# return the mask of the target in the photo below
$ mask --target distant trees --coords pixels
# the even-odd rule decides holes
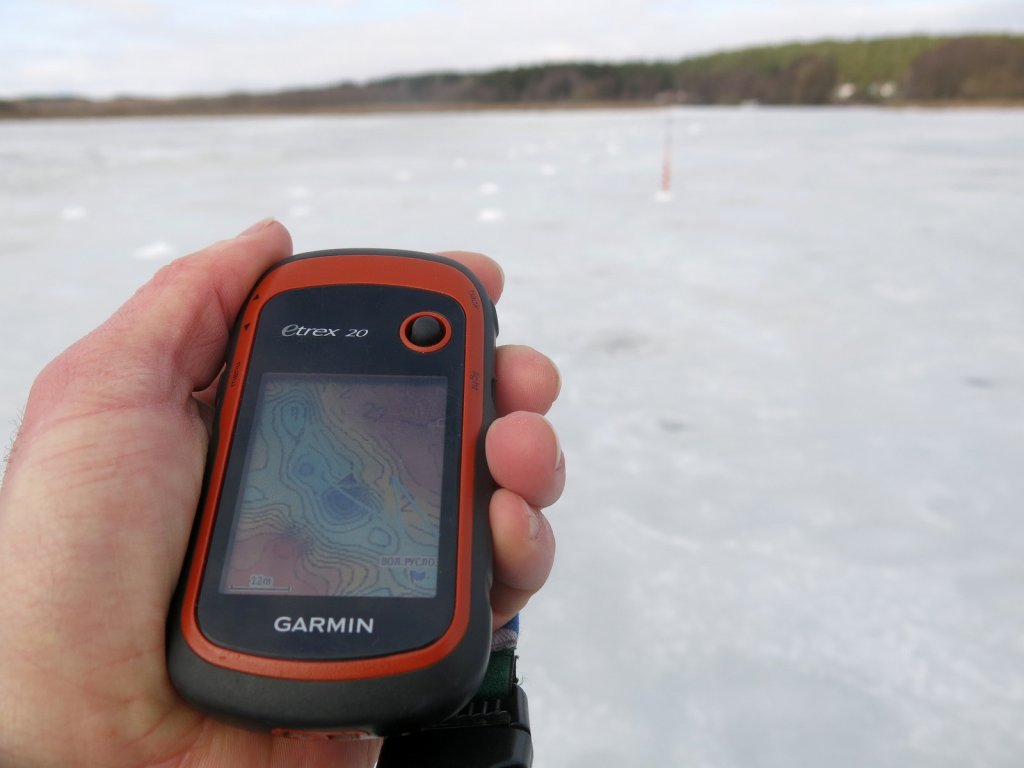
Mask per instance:
[[[684,60],[677,65],[677,86],[689,91],[692,103],[727,104],[751,99],[772,104],[818,104],[836,101],[840,87],[849,101],[860,102],[890,99],[935,100],[1024,99],[1024,36],[974,36],[954,38],[912,36],[908,37],[839,42],[832,41],[753,48]]]
[[[786,90],[780,103],[803,104],[824,104],[830,101],[837,84],[838,68],[835,59],[814,55],[810,55],[796,59],[787,67],[784,79]]]
[[[430,94],[440,101],[450,98],[503,103],[563,103],[597,101],[647,101],[667,93],[679,99],[698,104],[732,104],[753,101],[769,104],[825,104],[836,101],[839,88],[846,85],[847,101],[874,101],[901,97],[913,99],[1024,99],[1024,36],[979,36],[958,38],[912,37],[768,46],[720,53],[673,62],[636,62],[625,64],[562,64],[499,70],[478,75],[461,75],[465,86],[459,93],[436,91]]]
[[[926,100],[1024,99],[1024,39],[1011,37],[969,37],[948,40],[921,54],[909,67],[905,77],[904,91],[906,98]]]
[[[500,70],[478,75],[481,95],[490,95],[496,102],[544,102],[648,100],[672,86],[671,65],[638,63],[622,64],[571,63]]]
[[[757,68],[745,66],[691,70],[680,75],[676,82],[677,89],[687,93],[687,102],[710,104],[733,104],[754,101],[767,104],[824,104],[830,101],[837,84],[837,66],[833,58],[812,54],[797,57],[785,63],[777,63]]]
[[[988,36],[950,37],[915,36],[869,40],[829,41],[748,48],[670,62],[568,63],[502,69],[481,73],[446,72],[384,79],[364,84],[344,82],[328,87],[167,100],[139,98],[92,101],[70,97],[0,101],[0,117],[314,112],[426,106],[685,102],[695,104],[736,104],[746,102],[810,105],[838,102],[1024,100],[1024,36]]]

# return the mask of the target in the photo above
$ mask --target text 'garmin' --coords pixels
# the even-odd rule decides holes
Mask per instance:
[[[279,632],[307,632],[357,634],[374,632],[374,619],[339,617],[322,617],[318,616],[293,618],[288,616],[279,616],[274,622],[274,629]]]

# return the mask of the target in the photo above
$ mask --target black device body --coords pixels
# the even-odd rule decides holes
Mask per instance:
[[[337,250],[298,255],[270,269],[253,289],[239,316],[223,373],[203,492],[179,589],[169,618],[168,667],[173,684],[186,700],[217,717],[253,728],[309,738],[388,735],[430,724],[455,712],[473,696],[485,671],[490,645],[491,543],[486,511],[492,488],[483,453],[483,435],[493,416],[495,313],[483,287],[465,267],[444,258],[402,251]]]

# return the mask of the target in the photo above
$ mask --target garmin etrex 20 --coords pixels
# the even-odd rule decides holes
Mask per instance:
[[[494,308],[483,287],[466,268],[449,259],[404,251],[334,250],[303,254],[281,262],[262,277],[241,309],[222,376],[204,487],[178,592],[169,618],[168,665],[172,682],[186,700],[215,716],[253,728],[294,735],[354,736],[398,733],[445,718],[469,701],[479,685],[489,657],[491,554],[486,506],[492,489],[483,454],[483,434],[493,415]]]

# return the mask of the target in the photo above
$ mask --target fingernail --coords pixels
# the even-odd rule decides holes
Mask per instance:
[[[557,432],[554,433],[556,449],[556,455],[555,470],[556,472],[562,469],[564,465],[564,455]]]
[[[257,222],[249,227],[238,235],[236,237],[245,237],[256,233],[271,225],[276,220],[272,217],[267,217]]]
[[[556,383],[555,392],[555,399],[557,399],[560,394],[562,386],[562,377],[561,372],[558,366],[552,361],[548,358],[552,365],[554,370]]]
[[[493,260],[498,269],[499,274],[501,279],[499,284],[503,287],[506,281],[506,277],[505,272],[501,264],[494,260]]]
[[[528,522],[528,537],[532,540],[538,538],[541,528],[540,513],[525,502],[523,502],[524,509],[526,513]]]

